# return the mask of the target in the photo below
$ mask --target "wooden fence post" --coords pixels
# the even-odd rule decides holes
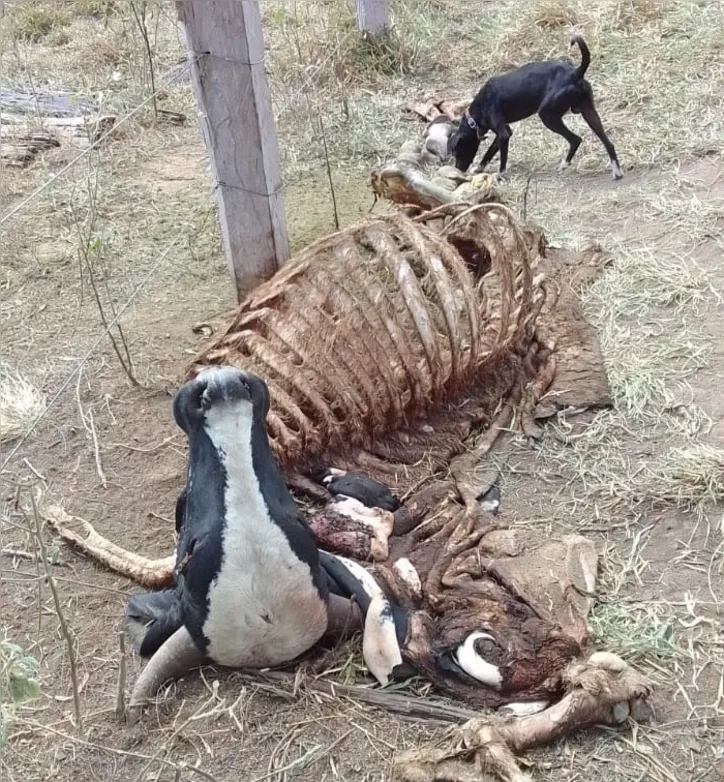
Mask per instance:
[[[376,35],[382,32],[389,24],[389,0],[356,0],[357,25],[358,29]]]
[[[283,206],[276,128],[263,61],[264,53],[261,18],[258,0],[176,0],[179,21],[183,26],[191,67],[192,82],[218,196],[221,229],[227,262],[233,275],[239,300],[253,288],[273,275],[289,256],[289,250]]]

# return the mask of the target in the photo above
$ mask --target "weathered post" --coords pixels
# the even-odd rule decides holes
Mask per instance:
[[[356,0],[357,26],[359,30],[375,35],[384,31],[389,25],[389,0]]]
[[[258,0],[177,0],[176,5],[190,59],[192,82],[218,197],[221,228],[226,259],[234,278],[238,299],[269,277],[288,259],[289,251],[281,190],[282,182],[279,164],[278,143],[270,95],[263,63],[264,53],[261,18]]]

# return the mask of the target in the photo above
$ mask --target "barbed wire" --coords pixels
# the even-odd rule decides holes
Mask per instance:
[[[0,227],[22,211],[39,196],[53,185],[79,162],[143,109],[171,84],[189,70],[195,64],[205,57],[211,57],[240,65],[249,66],[262,64],[267,58],[254,62],[242,62],[204,52],[200,53],[189,51],[187,63],[180,67],[176,66],[169,71],[159,87],[134,108],[71,160],[42,185],[13,207],[0,218]],[[311,77],[301,71],[305,83],[288,99],[283,102],[279,109],[280,115],[310,87],[315,86]],[[347,33],[317,66],[318,71],[324,68],[338,53],[349,36]],[[214,190],[220,186],[232,186],[222,182],[214,182]]]
[[[0,227],[20,212],[46,190],[52,186],[65,174],[92,151],[113,134],[123,125],[137,114],[172,83],[192,67],[195,61],[200,59],[205,55],[198,55],[179,68],[178,66],[174,67],[160,86],[132,110],[125,115],[81,152],[50,178],[0,218]]]
[[[175,246],[189,235],[189,231],[176,236],[165,248],[121,308],[107,324],[100,335],[82,357],[68,376],[48,402],[43,411],[33,422],[15,445],[0,467],[1,475],[23,445],[56,404],[70,384],[140,293]],[[107,138],[148,104],[162,91],[204,57],[209,56],[208,52],[199,53],[191,51],[188,54],[188,61],[182,68],[176,67],[167,76],[160,87],[97,139],[86,149],[75,157],[50,179],[13,208],[0,219],[0,227],[21,211]],[[280,115],[308,89],[315,86],[312,78],[302,71],[305,83],[288,99],[283,104],[279,111]],[[318,70],[323,68],[337,55],[348,36],[344,36],[317,66]],[[215,182],[213,186],[214,190],[221,186],[231,186],[222,182]],[[190,219],[195,219],[204,209],[200,208]],[[260,63],[238,63],[245,65]]]
[[[104,328],[100,335],[82,357],[60,387],[49,401],[43,411],[35,420],[13,448],[0,468],[0,474],[5,471],[7,466],[28,438],[55,405],[78,373],[87,362],[114,326],[118,323],[122,316],[135,300],[154,274],[176,245],[188,237],[193,226],[193,221],[209,207],[200,207],[190,218],[191,225],[188,231],[178,234],[163,250],[144,277],[138,284],[124,304]]]

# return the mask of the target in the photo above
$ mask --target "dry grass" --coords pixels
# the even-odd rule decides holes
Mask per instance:
[[[702,513],[724,502],[724,455],[720,448],[691,441],[688,446],[655,444],[668,432],[670,436],[683,433],[684,425],[652,426],[652,419],[634,421],[617,411],[602,413],[582,430],[574,431],[571,425],[563,422],[553,427],[537,455],[542,469],[551,476],[562,477],[571,490],[570,499],[578,529],[600,526],[602,518],[633,521],[650,508],[675,508],[681,511]],[[685,422],[696,421],[692,414]],[[637,447],[631,444],[632,439],[641,444]]]
[[[7,443],[25,435],[38,416],[42,414],[45,409],[45,397],[19,372],[3,361],[0,365],[0,443]]]
[[[114,15],[123,12],[123,0],[66,0],[69,10],[75,15],[89,17],[102,20],[106,20]]]
[[[52,33],[69,26],[72,19],[65,9],[51,3],[34,2],[30,4],[22,4],[13,9],[9,17],[10,22],[9,26],[11,36],[18,41],[37,43]]]
[[[622,601],[601,602],[593,611],[590,621],[595,643],[604,648],[613,649],[631,664],[658,663],[674,658],[680,658],[684,656],[677,634],[677,614],[670,606],[659,603],[629,603]]]
[[[649,493],[652,500],[657,503],[664,503],[675,507],[687,509],[704,505],[712,506],[724,502],[724,449],[703,443],[697,443],[687,447],[672,448],[651,466],[649,480],[650,488]]]
[[[652,779],[672,782],[653,760],[658,757],[681,771],[676,782],[711,778],[710,749],[722,732],[699,736],[700,754],[680,756],[700,717],[721,717],[723,700],[706,676],[721,668],[724,651],[711,623],[722,601],[722,530],[710,520],[723,495],[722,452],[706,440],[708,417],[689,395],[696,371],[714,358],[701,318],[717,292],[692,261],[692,250],[709,238],[722,243],[721,202],[702,199],[675,166],[719,149],[724,132],[723,4],[690,0],[545,0],[528,4],[393,0],[393,37],[374,48],[354,33],[346,0],[264,0],[265,35],[294,243],[307,242],[332,225],[319,208],[328,191],[316,174],[323,159],[317,117],[324,116],[335,180],[349,220],[363,216],[373,201],[365,187],[370,168],[422,129],[402,119],[400,106],[437,89],[453,97],[471,95],[492,72],[536,57],[569,56],[568,35],[573,26],[583,33],[593,52],[588,78],[628,176],[619,188],[606,188],[605,153],[577,117],[569,122],[585,139],[569,178],[552,175],[564,143],[533,120],[517,125],[511,148],[510,197],[519,200],[530,174],[529,213],[556,243],[575,247],[593,236],[607,247],[615,262],[586,294],[586,310],[600,332],[616,406],[584,428],[563,420],[549,429],[535,460],[527,446],[515,455],[522,476],[507,474],[504,503],[516,480],[539,494],[549,534],[572,529],[598,538],[604,544],[602,598],[592,619],[598,643],[656,671],[667,709],[682,709],[690,723],[594,740],[582,735],[541,756],[540,778]],[[79,653],[90,678],[83,696],[91,746],[79,744],[67,719],[68,675],[48,617],[37,649],[44,681],[43,711],[22,713],[23,744],[11,745],[1,761],[40,776],[64,753],[109,778],[133,768],[129,778],[173,778],[175,763],[197,763],[221,780],[242,772],[264,778],[383,778],[393,750],[423,742],[419,725],[409,727],[300,690],[264,687],[234,676],[185,685],[186,704],[162,700],[151,724],[151,746],[116,749],[117,724],[95,711],[113,701],[115,645],[83,625],[96,613],[107,628],[118,619],[122,584],[72,558],[92,592],[61,579],[79,631]],[[188,82],[181,80],[160,94],[161,107],[188,115],[186,127],[156,127],[144,114],[18,217],[3,241],[3,328],[14,333],[3,351],[34,382],[47,373],[48,387],[63,377],[97,332],[99,316],[77,267],[78,230],[94,213],[99,268],[113,300],[122,303],[162,248],[191,222],[200,205],[211,209],[211,195]],[[37,39],[34,22],[4,50],[0,84],[32,90],[50,85],[99,97],[108,109],[122,114],[149,95],[143,48],[125,2],[109,0],[42,1],[25,7],[55,9],[59,20]],[[225,309],[232,302],[215,220],[195,221],[188,240],[154,278],[128,319],[130,345],[140,376],[156,389],[169,387],[187,348],[189,324]],[[135,420],[144,421],[153,391],[128,401],[110,379],[113,359],[106,350],[88,365],[81,396],[106,422],[100,445],[105,458]],[[181,57],[172,4],[150,3],[157,73],[166,73]],[[0,177],[0,196],[9,204],[42,183],[69,158],[63,149],[21,173]],[[667,536],[686,539],[668,569],[681,580],[669,585],[653,555],[656,507],[675,521]],[[82,447],[69,458],[54,457],[51,490],[70,498],[93,482],[94,471],[77,473]],[[23,623],[35,596],[30,570],[2,584],[21,613],[2,620],[36,640],[35,620]],[[328,674],[350,682],[360,677],[358,654],[345,646],[329,663]],[[78,423],[75,408],[48,417],[53,440]],[[127,528],[134,542],[159,543],[130,513]],[[175,480],[175,471],[155,451],[147,455],[163,481]],[[117,467],[116,481],[151,495],[143,480]],[[689,542],[691,510],[703,520],[701,538]],[[628,215],[636,224],[656,226],[656,235],[622,229]],[[355,721],[354,731],[335,752],[322,752]],[[111,489],[92,498],[109,506],[109,518],[125,512],[107,501]],[[24,12],[18,9],[0,23],[8,32]],[[206,698],[210,715],[186,723]],[[142,430],[130,449],[152,448]],[[96,182],[98,195],[92,204],[88,184]]]
[[[645,246],[635,250],[613,243],[613,251],[616,261],[585,293],[584,302],[592,319],[598,327],[612,391],[618,409],[634,419],[649,416],[659,417],[662,413],[680,407],[681,383],[705,365],[710,348],[710,342],[695,324],[697,309],[707,290],[706,280],[691,272],[684,262],[661,254]],[[653,317],[661,312],[664,317]]]

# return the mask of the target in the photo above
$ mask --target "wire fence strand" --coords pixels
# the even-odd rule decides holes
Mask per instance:
[[[188,231],[179,233],[163,250],[144,277],[138,284],[121,308],[107,324],[99,336],[78,362],[74,368],[49,401],[42,413],[38,415],[28,429],[12,449],[0,468],[0,475],[4,472],[10,462],[36,428],[53,408],[78,373],[87,362],[126,311],[136,299],[158,269],[174,248],[183,240],[189,236],[193,227],[193,221],[203,213],[209,207],[201,207],[195,212],[190,221],[191,224]]]
[[[30,436],[53,408],[74,379],[138,296],[164,261],[175,247],[190,234],[190,230],[176,236],[166,247],[120,309],[106,325],[99,336],[78,362],[74,368],[48,402],[44,410],[33,422],[12,449],[0,467],[0,474],[2,474]],[[176,67],[165,77],[161,85],[150,95],[62,168],[49,180],[35,190],[0,218],[0,227],[9,221],[55,183],[120,127],[135,116],[161,92],[203,58],[209,56],[209,52],[199,53],[188,51],[188,60],[182,68]],[[314,87],[313,79],[303,73],[304,83],[291,97],[284,101],[278,111],[280,115],[307,90]],[[345,36],[328,54],[318,67],[322,68],[334,58],[347,38]],[[203,212],[204,208],[200,208],[192,217],[192,222]],[[213,190],[223,183],[215,182]]]
[[[46,190],[53,186],[62,177],[80,161],[137,114],[175,80],[192,67],[193,58],[181,68],[174,68],[162,85],[133,109],[119,120],[110,128],[64,166],[47,181],[31,193],[0,218],[0,226],[2,226],[31,203]],[[196,59],[200,59],[203,55],[199,55]]]

